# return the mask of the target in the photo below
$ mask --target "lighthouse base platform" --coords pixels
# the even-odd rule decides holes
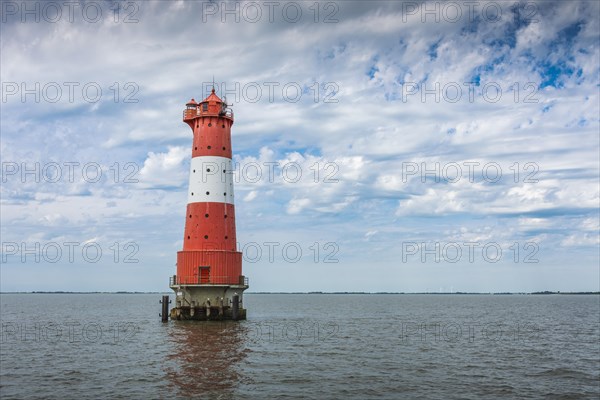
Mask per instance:
[[[239,309],[237,317],[234,318],[231,307],[225,307],[221,309],[218,307],[211,307],[207,311],[207,307],[176,307],[171,309],[170,314],[171,320],[190,320],[205,321],[240,320],[246,320],[246,309]]]
[[[173,320],[198,320],[202,321],[211,320],[246,320],[246,310],[243,306],[243,291],[247,289],[248,285],[225,285],[203,284],[178,284],[176,285],[170,284],[171,289],[175,291],[176,296],[175,301],[175,307],[170,310],[170,318]]]

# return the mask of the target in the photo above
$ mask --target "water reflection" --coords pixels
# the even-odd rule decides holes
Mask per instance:
[[[250,329],[243,323],[232,321],[224,321],[220,322],[210,321],[203,322],[195,321],[171,321],[168,338],[170,342],[166,366],[166,372],[172,389],[178,396],[187,398],[196,397],[211,399],[232,399],[234,390],[244,378],[240,372],[239,364],[243,362],[249,352],[247,345],[251,334]]]

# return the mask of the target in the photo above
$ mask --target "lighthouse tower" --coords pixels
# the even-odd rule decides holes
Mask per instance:
[[[248,288],[248,279],[242,275],[242,253],[237,251],[233,183],[231,130],[234,120],[233,111],[216,95],[213,87],[211,94],[198,104],[194,99],[187,103],[183,115],[183,121],[189,125],[193,132],[192,156],[182,251],[177,253],[177,272],[170,280],[170,287],[176,292],[176,306],[171,311],[171,319],[196,319],[200,320],[215,319],[246,319],[246,311],[243,305],[243,291]]]

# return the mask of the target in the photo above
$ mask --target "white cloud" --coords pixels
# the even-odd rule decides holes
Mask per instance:
[[[307,198],[303,198],[301,199],[294,199],[290,200],[288,204],[287,211],[290,214],[298,214],[301,212],[311,204],[311,200]]]
[[[169,147],[167,153],[159,153],[149,152],[147,157],[140,171],[140,184],[144,187],[179,187],[187,180],[189,173],[184,167],[184,161],[190,157],[190,150],[183,147]]]
[[[251,191],[245,196],[243,200],[246,202],[249,202],[257,198],[258,192],[254,190],[252,191]]]
[[[401,200],[396,211],[396,216],[404,216],[414,214],[418,215],[437,214],[444,214],[465,211],[465,202],[461,200],[461,193],[454,190],[446,191],[428,188],[423,195],[405,200]]]
[[[600,237],[597,233],[593,234],[583,233],[585,234],[576,234],[570,235],[561,242],[561,245],[569,247],[584,246],[596,246],[600,245]]]

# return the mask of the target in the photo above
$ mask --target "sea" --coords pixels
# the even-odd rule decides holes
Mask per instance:
[[[246,294],[244,298],[248,320],[235,322],[160,321],[161,294],[1,294],[0,399],[375,399],[600,399],[600,295],[591,295],[343,294]]]

